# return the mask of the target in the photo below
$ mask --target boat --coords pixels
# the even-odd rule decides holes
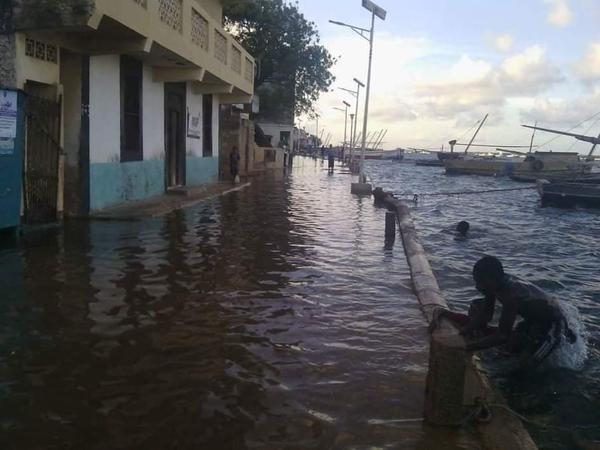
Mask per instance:
[[[443,162],[448,175],[456,175],[507,176],[517,181],[534,181],[541,178],[576,177],[591,172],[592,165],[589,160],[582,160],[578,154],[567,152],[537,151],[533,152],[533,143],[535,135],[535,130],[542,129],[535,126],[534,130],[529,147],[529,153],[497,147],[496,150],[504,156],[467,156],[467,152],[488,116],[486,115],[468,145],[462,158],[447,159]]]
[[[395,150],[381,150],[377,151],[371,150],[365,151],[365,160],[390,160],[399,161],[404,158],[404,149],[397,149]]]
[[[475,157],[445,161],[446,174],[457,175],[507,176],[516,181],[534,181],[541,178],[576,177],[590,172],[593,165],[581,160],[578,154],[566,152],[549,152],[536,151],[524,157]]]
[[[542,205],[546,206],[550,205],[554,206],[572,208],[578,206],[600,208],[600,183],[562,182],[551,182],[547,180],[538,180],[537,183],[538,192],[542,201]]]

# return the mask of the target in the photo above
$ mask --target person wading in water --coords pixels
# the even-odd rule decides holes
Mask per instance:
[[[486,298],[473,301],[467,315],[456,313],[441,309],[436,311],[431,327],[432,331],[438,326],[442,318],[446,318],[461,328],[460,333],[468,338],[467,351],[476,351],[488,349],[507,344],[509,352],[517,354],[522,368],[534,368],[546,359],[560,344],[563,338],[573,344],[578,338],[569,327],[557,300],[550,297],[537,287],[505,273],[501,263],[496,257],[486,256],[476,263],[473,270],[473,275],[477,290],[484,294]],[[493,318],[496,300],[503,306],[497,329],[488,325]],[[518,317],[523,318],[515,326]]]
[[[233,146],[232,150],[230,154],[230,171],[232,178],[233,184],[239,183],[239,170],[240,154],[237,146]]]

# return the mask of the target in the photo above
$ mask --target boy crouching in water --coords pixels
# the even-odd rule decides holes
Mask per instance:
[[[468,338],[467,351],[476,351],[506,345],[511,353],[518,354],[521,364],[526,367],[533,368],[545,360],[560,344],[563,337],[573,344],[578,337],[571,331],[557,301],[532,284],[524,282],[513,276],[506,274],[500,261],[493,256],[486,256],[476,263],[473,270],[473,275],[477,290],[484,294],[486,298],[473,301],[467,315],[456,313],[441,309],[435,314],[432,329],[437,327],[441,318],[446,318],[460,327],[460,333]],[[489,323],[493,318],[496,301],[501,304],[502,310],[498,327],[489,327]],[[515,326],[518,317],[522,319]]]

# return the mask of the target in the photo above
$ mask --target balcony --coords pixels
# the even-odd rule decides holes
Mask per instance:
[[[254,73],[254,59],[221,27],[221,20],[205,10],[198,0],[85,0],[91,4],[89,10],[94,11],[77,26],[64,27],[59,25],[38,31],[32,27],[20,27],[30,35],[44,39],[49,39],[59,45],[70,50],[93,55],[108,54],[129,54],[145,61],[153,67],[155,79],[159,81],[192,81],[198,93],[220,94],[223,102],[238,103],[248,102],[253,93]]]

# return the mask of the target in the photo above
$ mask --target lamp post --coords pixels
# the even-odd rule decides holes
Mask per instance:
[[[351,114],[351,128],[354,131],[351,131],[350,154],[350,161],[353,162],[353,156],[354,150],[356,146],[357,141],[356,137],[357,129],[358,114],[360,94],[360,89],[365,87],[365,84],[356,78],[352,79],[357,85],[356,91],[350,90],[351,89],[339,88],[353,95],[356,99],[356,107],[355,114]],[[349,166],[352,168],[352,164]]]
[[[345,104],[345,109],[335,107],[334,109],[341,111],[345,113],[344,137],[342,149],[342,156],[341,158],[343,162],[343,160],[345,152],[347,139],[347,128],[348,108],[352,106],[348,103],[348,102],[344,101],[343,102],[344,106]]]
[[[318,131],[319,133],[319,114],[316,114],[316,122],[315,141],[314,140],[315,147],[315,151],[318,146],[319,136]]]
[[[361,149],[360,171],[359,182],[365,184],[364,164],[366,145],[366,140],[368,120],[371,80],[373,47],[374,39],[375,17],[385,20],[387,13],[385,10],[374,3],[370,0],[362,0],[362,6],[366,9],[371,12],[371,27],[369,30],[362,28],[335,21],[330,21],[331,23],[349,28],[369,42],[369,55],[365,105],[363,123],[363,133]]]
[[[350,154],[351,156],[350,161],[352,160],[353,148],[354,148],[355,124],[355,114],[350,114],[351,122],[351,129],[350,133],[351,137],[351,141],[350,146],[351,144],[350,150]]]

